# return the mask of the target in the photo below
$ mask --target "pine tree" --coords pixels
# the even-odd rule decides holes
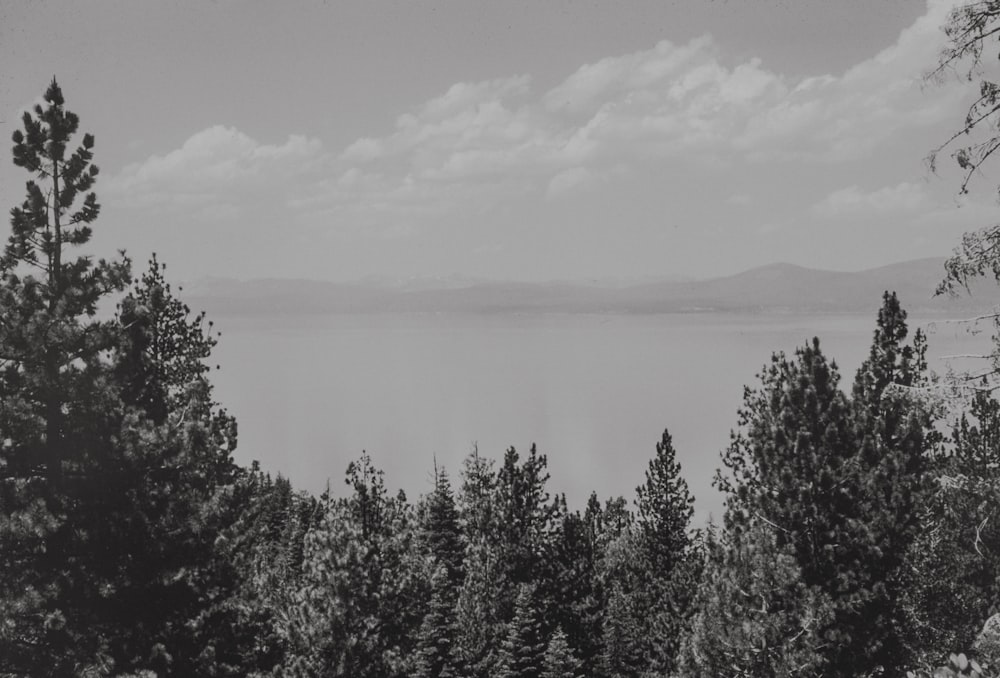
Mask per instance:
[[[644,485],[637,488],[637,523],[641,564],[636,597],[641,600],[646,629],[642,636],[650,669],[664,673],[672,672],[681,638],[691,611],[690,598],[697,584],[696,559],[689,530],[694,501],[683,478],[669,432],[665,430],[656,448],[656,456],[650,461]]]
[[[868,357],[858,370],[853,387],[854,402],[871,416],[885,415],[883,397],[889,389],[906,390],[923,384],[926,380],[926,338],[920,328],[916,331],[911,345],[903,344],[908,336],[907,314],[900,304],[896,293],[886,291],[883,295],[883,303],[879,310],[871,348]],[[884,423],[888,442],[901,423],[898,419],[899,412],[893,412],[893,417]]]
[[[589,528],[594,533],[597,545],[597,574],[596,588],[599,594],[599,609],[600,633],[593,639],[595,656],[588,665],[598,665],[599,675],[605,677],[638,675],[646,666],[643,648],[643,626],[639,602],[635,593],[640,585],[641,558],[635,519],[626,500],[621,497],[606,500],[602,508],[596,497],[592,497],[585,515]]]
[[[629,508],[629,503],[623,496],[606,499],[603,511],[603,532],[606,540],[612,540],[629,530],[633,526],[635,519]]]
[[[581,662],[577,659],[568,643],[566,634],[558,627],[550,639],[543,660],[543,668],[539,678],[581,678]]]
[[[98,582],[78,572],[94,554],[76,520],[95,498],[89,493],[90,460],[105,456],[106,444],[116,427],[115,394],[106,381],[103,357],[115,342],[114,324],[94,320],[98,303],[105,295],[123,290],[129,279],[128,259],[93,262],[88,256],[70,257],[70,248],[87,244],[100,208],[92,188],[99,170],[91,163],[94,138],[87,133],[74,151],[70,146],[80,124],[77,116],[65,108],[62,90],[53,78],[41,103],[22,116],[23,130],[13,132],[13,163],[31,173],[24,202],[10,211],[12,231],[0,260],[0,319],[0,462],[4,477],[0,497],[4,531],[0,568],[5,599],[0,650],[12,671],[40,675],[65,675],[71,666],[108,664],[100,631],[94,628],[92,612],[85,604]]]
[[[291,678],[320,675],[383,678],[401,677],[412,672],[411,660],[415,657],[418,634],[430,593],[425,587],[432,577],[426,572],[427,560],[420,551],[418,534],[411,509],[402,496],[388,497],[380,472],[364,454],[360,462],[350,464],[346,479],[355,492],[340,499],[326,498],[321,523],[308,533],[301,577],[297,587],[291,592],[285,632],[289,640],[289,651],[278,674]]]
[[[727,494],[726,526],[736,540],[751,525],[760,520],[773,528],[777,548],[794,555],[806,587],[817,587],[830,597],[836,614],[825,632],[828,642],[824,651],[831,675],[849,676],[906,664],[899,628],[902,611],[897,603],[904,555],[916,535],[921,497],[927,482],[926,462],[933,437],[928,431],[933,419],[918,399],[907,396],[908,387],[918,384],[923,368],[922,337],[915,337],[915,347],[904,347],[905,319],[893,295],[886,295],[870,357],[859,372],[852,402],[839,388],[839,372],[821,353],[818,340],[796,351],[794,361],[777,354],[761,375],[761,388],[747,391],[740,415],[741,428],[723,459],[730,475],[717,477],[718,484]]]
[[[552,598],[549,624],[565,631],[564,635],[577,651],[577,656],[584,662],[594,661],[600,650],[601,620],[604,593],[600,577],[601,555],[597,537],[583,517],[577,512],[570,513],[565,511],[553,537],[553,555],[549,567],[553,572]]]
[[[969,407],[954,427],[944,455],[940,462],[935,485],[923,500],[921,530],[906,555],[906,575],[901,586],[901,606],[905,609],[908,649],[916,664],[934,662],[954,651],[970,649],[985,620],[1000,610],[1000,527],[996,523],[996,508],[1000,502],[1000,404],[987,389],[976,393]]]
[[[546,458],[533,446],[523,462],[514,448],[507,449],[501,469],[494,473],[491,462],[481,459],[476,451],[466,461],[460,498],[460,518],[465,546],[465,578],[458,601],[460,636],[458,646],[468,668],[478,676],[492,675],[499,651],[498,642],[503,636],[502,626],[513,619],[517,586],[529,583],[537,587],[536,600],[543,623],[548,627],[554,602],[558,596],[553,539],[562,505],[558,499],[552,501],[544,486],[548,479]]]
[[[544,662],[546,643],[534,597],[534,587],[529,584],[523,584],[518,587],[514,616],[509,625],[509,631],[503,643],[499,663],[498,678],[540,678]]]
[[[300,581],[305,537],[316,508],[316,500],[301,493],[291,494],[291,506],[284,511],[280,508],[285,491],[282,485],[291,485],[280,477],[274,480],[261,471],[258,462],[253,462],[249,468],[239,469],[226,505],[231,516],[215,545],[216,559],[234,575],[233,590],[221,605],[228,614],[230,628],[237,629],[250,641],[242,650],[252,668],[267,671],[283,663],[288,643],[280,632],[278,620],[289,607],[290,593],[298,588]],[[276,525],[275,514],[287,512],[293,519],[283,528]]]
[[[644,632],[641,614],[631,591],[625,590],[619,582],[613,581],[610,585],[610,591],[604,615],[602,634],[602,649],[599,661],[600,674],[606,678],[627,678],[639,675],[647,666],[647,662],[643,654]]]
[[[346,471],[345,484],[352,488],[353,492],[345,501],[345,505],[359,525],[365,540],[377,540],[383,533],[388,524],[390,503],[384,483],[384,472],[375,468],[367,452],[363,451],[359,460],[350,462]]]
[[[454,648],[455,630],[453,606],[452,602],[455,597],[445,566],[439,564],[433,575],[430,608],[421,625],[416,648],[417,660],[414,678],[449,678],[458,675]]]
[[[496,669],[505,628],[501,613],[504,592],[508,589],[502,567],[489,543],[484,541],[477,541],[468,546],[465,557],[466,569],[465,579],[459,592],[455,610],[457,632],[455,653],[468,675],[478,678],[491,678],[496,675]]]
[[[824,630],[832,622],[833,611],[828,597],[816,588],[806,585],[795,557],[788,547],[778,547],[773,527],[759,520],[748,525],[746,530],[725,535],[721,543],[711,528],[708,533],[704,573],[695,601],[696,612],[680,653],[680,674],[697,678],[714,678],[718,676],[737,676],[743,678],[799,677],[822,676],[826,667],[823,649],[825,643]]]
[[[33,174],[24,203],[11,211],[12,232],[0,262],[0,422],[1,457],[5,478],[0,493],[0,521],[5,524],[0,586],[5,595],[0,652],[13,672],[44,676],[155,670],[159,675],[245,675],[250,667],[247,640],[225,600],[236,589],[235,575],[214,550],[215,541],[232,517],[225,498],[234,473],[235,422],[214,404],[204,362],[215,341],[172,294],[157,263],[124,300],[115,320],[96,320],[97,305],[125,289],[130,279],[128,259],[95,262],[87,256],[70,257],[71,248],[87,244],[100,208],[91,189],[98,173],[92,162],[93,136],[86,134],[74,152],[69,150],[79,119],[65,108],[61,90],[53,79],[42,104],[23,116],[24,130],[13,133],[15,163]]]
[[[461,475],[462,481],[458,499],[460,521],[464,542],[468,545],[482,539],[493,541],[497,538],[499,529],[496,502],[497,476],[492,459],[488,459],[479,455],[478,448],[474,448],[473,452],[464,459]]]
[[[189,307],[176,297],[165,277],[166,266],[158,261],[155,254],[150,259],[148,269],[130,292],[118,305],[118,322],[123,331],[116,362],[116,370],[122,382],[122,399],[128,404],[141,407],[156,424],[163,424],[169,412],[180,410],[189,403],[187,390],[193,384],[205,382],[210,367],[206,362],[218,341],[213,332],[213,323],[207,320],[204,312],[193,316]]]
[[[514,447],[509,448],[497,476],[497,503],[500,519],[500,542],[510,581],[515,584],[538,582],[546,565],[549,546],[549,537],[560,506],[550,501],[550,496],[545,488],[548,478],[546,456],[538,453],[533,444],[526,459],[522,462]]]
[[[461,489],[458,500],[460,524],[464,546],[464,563],[465,577],[459,592],[455,613],[457,626],[456,653],[467,673],[476,678],[492,678],[495,674],[501,643],[504,633],[504,604],[511,586],[502,556],[500,520],[497,501],[497,475],[493,467],[493,461],[479,455],[477,449],[464,460]]]
[[[854,594],[861,585],[855,563],[863,555],[856,550],[868,541],[864,534],[866,517],[861,509],[861,477],[857,472],[859,452],[848,399],[839,388],[839,373],[820,351],[818,339],[796,351],[794,362],[779,353],[761,376],[761,389],[747,392],[745,408],[741,412],[742,428],[722,458],[732,477],[716,476],[727,496],[726,526],[737,535],[754,521],[763,520],[774,526],[778,548],[790,547],[803,571],[803,580],[809,585],[820,585]]]
[[[856,435],[861,450],[859,470],[861,490],[858,499],[866,518],[868,539],[859,568],[869,580],[862,588],[867,589],[850,622],[860,647],[855,646],[855,651],[868,653],[873,666],[907,666],[913,659],[907,652],[905,613],[899,601],[904,593],[904,581],[911,569],[906,557],[921,529],[921,518],[933,489],[931,470],[933,466],[932,453],[942,439],[934,428],[933,410],[920,397],[920,387],[926,385],[926,341],[920,329],[915,333],[911,345],[904,344],[908,336],[907,314],[901,307],[895,293],[885,292],[879,314],[869,357],[858,370],[853,389]]]
[[[985,380],[980,383],[984,388],[976,392],[969,405],[968,412],[964,413],[954,428],[947,449],[947,456],[943,471],[951,476],[963,476],[990,481],[1000,479],[1000,401],[995,400]]]
[[[464,556],[459,523],[459,516],[448,476],[444,468],[437,468],[435,463],[435,486],[428,503],[424,532],[429,551],[438,563],[444,566],[450,589],[456,593],[464,578],[463,560]]]
[[[12,232],[0,261],[3,282],[0,297],[4,313],[3,334],[7,376],[14,379],[15,385],[32,387],[11,393],[11,397],[32,398],[24,404],[40,419],[38,458],[50,478],[59,478],[68,462],[64,430],[70,426],[63,405],[80,383],[83,370],[94,365],[102,350],[107,350],[113,341],[112,326],[92,321],[99,301],[109,293],[123,290],[129,279],[129,260],[95,263],[87,256],[64,260],[67,247],[85,245],[92,235],[91,225],[101,210],[92,188],[99,170],[91,161],[94,138],[86,133],[80,146],[67,158],[68,148],[79,124],[78,116],[65,109],[61,90],[54,78],[44,96],[46,104],[23,114],[24,131],[13,132],[14,163],[37,177],[26,183],[27,200],[11,210]],[[85,192],[83,203],[74,210],[76,199]]]
[[[105,488],[119,503],[105,504],[97,519],[116,527],[90,527],[92,539],[102,535],[108,580],[122,600],[112,614],[122,626],[111,643],[112,654],[121,668],[152,668],[164,675],[195,675],[209,669],[219,675],[240,675],[253,664],[252,642],[236,620],[240,613],[231,603],[239,586],[238,575],[217,549],[218,538],[236,518],[230,492],[237,476],[232,456],[237,444],[236,422],[213,399],[205,362],[215,344],[203,326],[203,315],[195,316],[175,298],[156,259],[119,307],[120,336],[110,371],[126,412],[113,479]],[[160,664],[147,662],[150,646],[162,648]],[[137,383],[145,383],[145,397],[135,398]]]
[[[650,462],[645,475],[645,483],[636,489],[637,523],[641,536],[643,550],[654,573],[668,576],[679,562],[683,561],[691,544],[688,532],[693,511],[694,500],[682,475],[669,431],[664,430],[661,441],[656,445],[656,455]]]

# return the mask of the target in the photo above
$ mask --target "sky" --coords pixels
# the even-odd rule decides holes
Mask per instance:
[[[7,138],[55,74],[83,130],[95,133],[101,210],[92,251],[103,256],[123,247],[140,263],[154,250],[180,280],[210,277],[345,280],[451,276],[505,280],[623,280],[724,275],[778,261],[839,270],[857,270],[914,258],[947,255],[965,232],[997,221],[996,170],[975,180],[971,196],[958,198],[959,176],[948,162],[932,175],[924,158],[960,124],[975,88],[956,75],[934,85],[923,80],[940,52],[949,3],[936,0],[793,0],[481,1],[180,2],[0,0],[0,130]],[[0,168],[0,201],[6,209],[22,200],[23,172],[6,162]]]

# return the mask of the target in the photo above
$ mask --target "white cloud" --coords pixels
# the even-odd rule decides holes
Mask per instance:
[[[703,52],[712,49],[712,40],[706,36],[679,47],[666,40],[660,42],[653,49],[617,57],[609,57],[592,64],[584,65],[543,97],[543,102],[546,108],[553,111],[565,110],[578,113],[591,113],[609,100],[628,98],[631,92],[647,91],[691,71],[703,61]]]
[[[420,168],[444,164],[453,153],[492,146],[508,148],[532,133],[534,126],[508,107],[508,101],[527,93],[530,81],[526,75],[474,83],[457,83],[444,94],[425,103],[414,111],[402,114],[397,119],[394,133],[382,138],[362,138],[350,145],[342,154],[342,160],[353,162],[368,162],[408,155]]]
[[[214,126],[193,135],[179,148],[164,155],[154,155],[142,162],[129,164],[110,180],[106,188],[120,204],[136,206],[205,204],[231,201],[235,203],[263,193],[275,198],[274,192],[291,193],[303,177],[307,177],[323,167],[325,155],[320,141],[297,135],[289,136],[285,143],[278,145],[261,144],[232,127]]]
[[[922,185],[908,182],[903,182],[896,185],[883,187],[876,190],[867,192],[855,185],[833,191],[811,209],[813,214],[825,218],[835,218],[859,215],[881,215],[907,213],[927,208],[930,203]]]
[[[944,39],[940,29],[949,5],[930,0],[927,14],[901,33],[894,45],[841,74],[823,74],[796,80],[771,70],[757,58],[734,64],[710,35],[679,45],[665,40],[649,49],[585,64],[548,91],[536,92],[528,75],[456,84],[440,95],[399,115],[385,135],[360,138],[338,153],[327,152],[320,141],[296,135],[279,144],[263,144],[232,128],[216,126],[195,134],[178,149],[126,166],[111,182],[111,189],[133,205],[251,205],[267,200],[301,214],[324,216],[337,223],[375,223],[388,219],[417,225],[424,216],[489,209],[491,205],[528,195],[554,197],[598,183],[622,168],[710,172],[719,166],[759,173],[752,164],[769,160],[791,163],[846,163],[875,156],[881,144],[919,127],[956,119],[961,103],[952,86],[920,88],[922,70],[933,64]],[[812,210],[825,216],[863,210],[878,212],[912,210],[920,205],[920,186],[905,183],[866,193],[856,185],[836,191]]]
[[[872,58],[860,63],[839,76],[826,75],[802,80],[779,102],[762,108],[752,117],[736,143],[762,159],[791,158],[811,158],[839,161],[871,155],[881,140],[904,133],[907,128],[953,120],[962,105],[953,87],[923,89],[922,71],[934,64],[944,43],[944,36],[940,28],[954,3],[929,0],[928,11],[913,24],[902,32],[895,43]]]
[[[385,137],[360,139],[345,150],[343,160],[376,167],[389,182],[404,178],[432,184],[474,183],[489,177],[497,186],[519,184],[523,192],[545,185],[550,195],[586,176],[598,175],[614,164],[693,162],[702,167],[775,160],[842,162],[875,154],[879,143],[913,127],[955,118],[957,98],[949,87],[922,89],[922,65],[933,64],[944,39],[940,29],[949,5],[931,0],[926,15],[902,32],[894,45],[840,75],[823,74],[794,81],[767,68],[758,58],[729,66],[722,47],[707,35],[680,46],[665,40],[648,50],[603,59],[581,67],[547,92],[535,93],[527,76],[455,85],[444,94],[399,117],[394,131]]]

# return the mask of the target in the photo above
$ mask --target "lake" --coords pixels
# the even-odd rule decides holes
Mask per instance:
[[[735,423],[744,385],[750,383],[774,350],[789,351],[818,335],[825,353],[839,363],[847,388],[868,350],[875,323],[874,314],[751,314],[705,313],[653,315],[546,315],[404,314],[215,318],[224,333],[213,360],[223,367],[212,373],[218,399],[239,419],[239,463],[259,459],[264,469],[289,477],[297,487],[319,493],[329,482],[335,493],[343,492],[343,470],[366,449],[385,474],[389,489],[404,488],[411,500],[430,489],[435,456],[456,482],[462,460],[477,444],[480,454],[500,459],[508,445],[525,452],[533,441],[548,458],[552,492],[565,492],[571,506],[581,507],[592,489],[602,497],[621,494],[631,499],[664,428],[670,429],[687,480],[696,497],[697,521],[721,514],[722,500],[710,483]],[[941,356],[981,350],[989,343],[985,335],[973,336],[953,325],[939,323],[929,336],[932,367],[942,369]],[[911,330],[927,319],[913,318]]]

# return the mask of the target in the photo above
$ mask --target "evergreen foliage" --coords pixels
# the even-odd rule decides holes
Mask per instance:
[[[581,662],[575,657],[566,635],[561,628],[557,628],[550,639],[543,660],[543,667],[539,678],[581,678]]]
[[[430,577],[418,547],[419,539],[411,509],[403,497],[389,498],[381,474],[366,455],[348,467],[346,480],[355,492],[339,500],[327,498],[320,523],[307,534],[302,574],[291,593],[283,633],[289,640],[289,656],[279,673],[290,678],[317,676],[387,677],[409,675],[417,644],[417,631],[424,617]]]
[[[465,578],[459,591],[456,606],[456,620],[458,628],[457,654],[468,675],[478,678],[487,678],[494,675],[499,655],[499,647],[505,632],[504,595],[510,588],[506,567],[501,557],[500,542],[500,520],[497,495],[497,474],[492,460],[480,456],[477,449],[465,459],[462,474],[462,484],[458,502],[464,546]]]
[[[497,475],[496,500],[499,514],[500,546],[507,569],[507,577],[512,584],[532,583],[546,575],[550,556],[549,548],[550,542],[549,537],[558,515],[559,502],[551,502],[545,487],[548,480],[547,459],[532,445],[526,459],[522,462],[514,447],[508,449]]]
[[[834,604],[834,620],[824,631],[829,674],[850,676],[905,663],[904,642],[900,635],[902,613],[898,601],[904,555],[918,532],[920,504],[927,484],[926,466],[934,436],[928,434],[931,417],[917,401],[888,388],[905,389],[920,382],[924,365],[922,337],[918,334],[912,347],[902,346],[907,334],[904,316],[894,295],[885,294],[870,357],[858,372],[852,403],[839,388],[839,372],[821,353],[818,340],[796,351],[794,361],[778,354],[762,374],[760,389],[747,390],[740,429],[722,460],[731,475],[717,477],[719,486],[728,494],[726,524],[737,540],[748,527],[760,521],[774,530],[777,549],[791,549],[806,587],[818,587]]]
[[[485,543],[480,541],[468,546],[466,553],[466,576],[458,595],[455,611],[458,637],[456,647],[458,660],[470,676],[488,678],[495,675],[500,647],[505,631],[505,623],[501,613],[503,591],[507,589],[501,565],[492,549]]]
[[[85,134],[80,147],[68,152],[79,120],[65,108],[62,92],[53,79],[42,104],[23,116],[24,131],[14,132],[14,161],[36,177],[26,184],[28,199],[11,213],[12,233],[0,262],[0,352],[4,360],[0,382],[0,432],[5,473],[2,502],[6,533],[3,589],[15,603],[4,607],[4,653],[16,674],[47,675],[151,669],[162,675],[196,675],[209,664],[217,676],[241,673],[239,652],[227,647],[232,634],[217,635],[217,612],[231,589],[231,572],[217,560],[213,545],[227,518],[222,491],[233,480],[231,453],[236,444],[235,423],[214,405],[202,362],[214,344],[165,286],[156,263],[123,303],[115,321],[97,320],[97,305],[110,295],[124,290],[130,278],[128,259],[94,262],[87,256],[70,257],[70,248],[86,245],[100,208],[91,189],[98,173],[92,162],[93,137]]]
[[[611,585],[603,622],[602,650],[599,661],[600,674],[608,678],[625,678],[638,675],[646,665],[643,649],[643,621],[640,610],[631,592],[623,589],[621,584],[614,581]]]
[[[454,618],[454,592],[445,566],[439,564],[434,573],[431,584],[432,593],[428,613],[424,618],[420,628],[417,645],[417,657],[414,678],[450,678],[460,674],[456,669],[457,660],[454,648],[456,633]]]
[[[718,536],[710,529],[706,550],[706,564],[695,602],[697,611],[679,657],[681,675],[703,678],[725,676],[756,678],[826,675],[825,638],[823,632],[833,619],[831,600],[817,587],[810,587],[804,581],[797,561],[789,546],[779,547],[772,527],[759,520],[747,525],[747,529]]]
[[[686,482],[681,475],[681,470],[669,431],[664,430],[661,441],[656,444],[656,455],[650,462],[645,475],[645,483],[636,489],[637,522],[643,551],[650,568],[658,574],[669,575],[684,558],[691,544],[688,532],[693,511],[694,498],[690,493]]]
[[[1000,465],[1000,404],[985,391],[979,391],[973,398],[969,412],[963,414],[953,431],[937,470],[933,490],[924,501],[922,528],[907,555],[909,571],[901,593],[910,631],[909,653],[924,663],[938,662],[956,649],[970,650],[983,621],[1000,610],[996,605],[1000,592],[1000,528],[996,523],[997,508],[1000,504],[1000,486],[997,482]]]
[[[670,434],[665,430],[647,470],[645,483],[637,488],[637,535],[642,567],[635,595],[641,604],[645,628],[641,636],[645,644],[644,655],[652,670],[663,673],[672,672],[681,639],[691,612],[690,601],[697,584],[698,575],[690,528],[694,500],[683,477]]]
[[[536,604],[534,587],[529,584],[522,584],[518,588],[514,609],[514,616],[509,625],[509,630],[502,645],[499,663],[498,678],[540,678],[544,664],[547,644]]]
[[[554,573],[551,608],[551,621],[577,651],[577,656],[587,663],[596,662],[600,647],[604,589],[600,574],[602,552],[596,534],[586,520],[577,512],[568,512],[562,509],[563,517],[554,534],[552,569]]]
[[[129,260],[93,262],[88,256],[71,257],[72,249],[87,244],[100,208],[92,188],[99,171],[92,163],[93,136],[85,134],[78,147],[71,149],[80,120],[66,108],[61,89],[53,78],[41,103],[22,116],[23,130],[13,132],[13,161],[33,177],[26,182],[26,199],[11,211],[11,232],[0,260],[0,462],[3,472],[0,502],[3,512],[0,587],[6,597],[0,624],[0,654],[16,674],[65,675],[76,665],[111,665],[94,604],[103,583],[95,571],[93,543],[84,516],[95,514],[97,473],[113,471],[108,445],[124,417],[107,374],[106,354],[115,346],[115,325],[94,319],[98,303],[106,294],[123,291],[129,280]],[[46,657],[44,670],[38,657]]]
[[[182,410],[189,402],[188,389],[195,385],[207,385],[206,377],[211,368],[205,363],[218,341],[212,334],[213,323],[202,313],[192,316],[190,308],[176,297],[165,277],[166,266],[158,261],[154,254],[139,282],[118,305],[118,323],[122,329],[115,370],[122,383],[121,397],[128,404],[141,408],[154,423],[163,424],[169,412]],[[230,420],[219,424],[231,427],[235,426]]]
[[[447,473],[444,468],[435,468],[434,489],[428,501],[424,533],[429,551],[436,561],[445,568],[448,584],[448,590],[455,594],[464,579],[464,548],[462,542],[458,511]]]

